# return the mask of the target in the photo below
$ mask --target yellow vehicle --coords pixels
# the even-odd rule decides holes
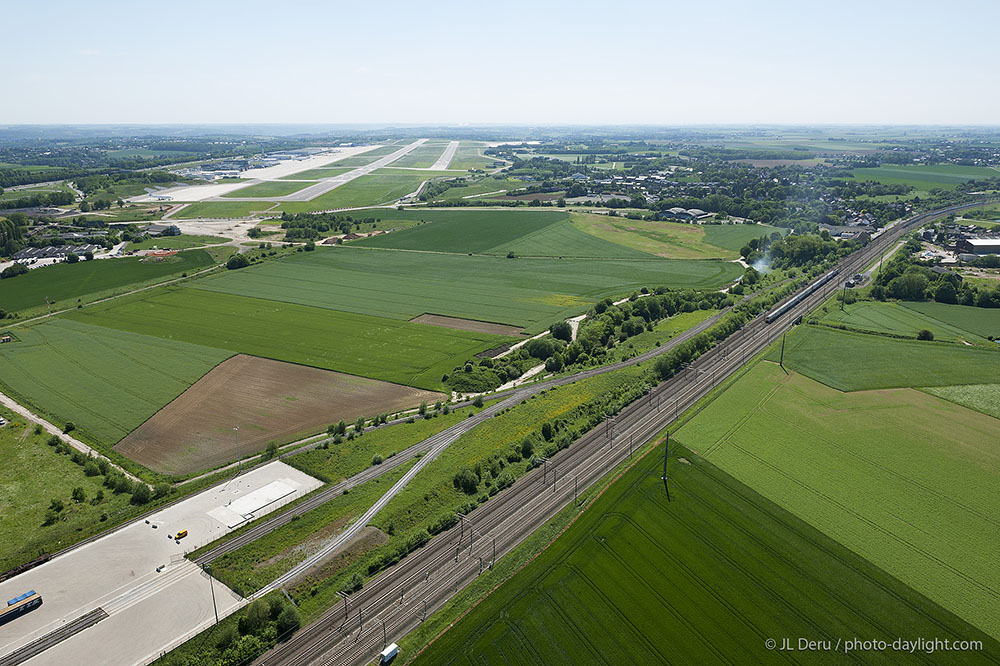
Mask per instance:
[[[176,539],[181,539],[187,536],[189,532],[185,529],[180,531],[176,534]]]

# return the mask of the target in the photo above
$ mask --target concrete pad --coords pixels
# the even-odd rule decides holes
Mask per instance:
[[[67,663],[96,664],[141,664],[146,655],[157,654],[171,642],[194,634],[210,617],[214,620],[210,586],[196,565],[183,559],[185,554],[229,532],[232,527],[210,515],[212,510],[243,499],[248,506],[257,506],[255,515],[263,515],[322,485],[321,482],[277,460],[219,486],[207,490],[152,515],[147,522],[134,523],[0,584],[0,598],[8,599],[33,588],[43,597],[43,605],[0,628],[0,657],[100,606],[111,616],[30,660],[29,664]],[[234,593],[215,581],[215,596],[221,612],[240,603]],[[188,536],[178,542],[168,536],[187,528]],[[270,487],[263,495],[254,492]],[[278,497],[288,487],[292,491]]]

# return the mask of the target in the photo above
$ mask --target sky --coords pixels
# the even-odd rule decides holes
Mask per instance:
[[[5,80],[0,97],[0,124],[215,123],[652,124],[1000,124],[1000,56],[995,39],[1000,3],[995,0],[735,1],[728,0],[463,2],[201,0],[194,2],[0,0],[4,37]]]

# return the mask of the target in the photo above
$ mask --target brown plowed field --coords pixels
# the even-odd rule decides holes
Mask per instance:
[[[156,471],[171,474],[185,474],[216,466],[236,458],[234,426],[239,427],[240,452],[245,455],[263,450],[271,440],[284,443],[319,430],[342,419],[351,422],[362,416],[370,417],[382,412],[390,413],[442,398],[441,394],[345,374],[245,355],[236,355],[219,365],[118,443],[115,449],[127,457]]]
[[[521,334],[522,329],[512,326],[474,320],[429,314],[423,314],[410,320],[411,322],[468,331],[486,333],[509,336]]]

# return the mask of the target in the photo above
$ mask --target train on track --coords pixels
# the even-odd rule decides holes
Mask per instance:
[[[42,597],[35,590],[31,590],[9,600],[8,599],[6,607],[0,608],[0,625],[1,625],[15,618],[36,608],[42,604]]]
[[[809,296],[828,283],[836,277],[840,269],[834,269],[809,285],[804,290],[770,312],[765,316],[765,322],[770,323],[790,310],[800,303]]]

